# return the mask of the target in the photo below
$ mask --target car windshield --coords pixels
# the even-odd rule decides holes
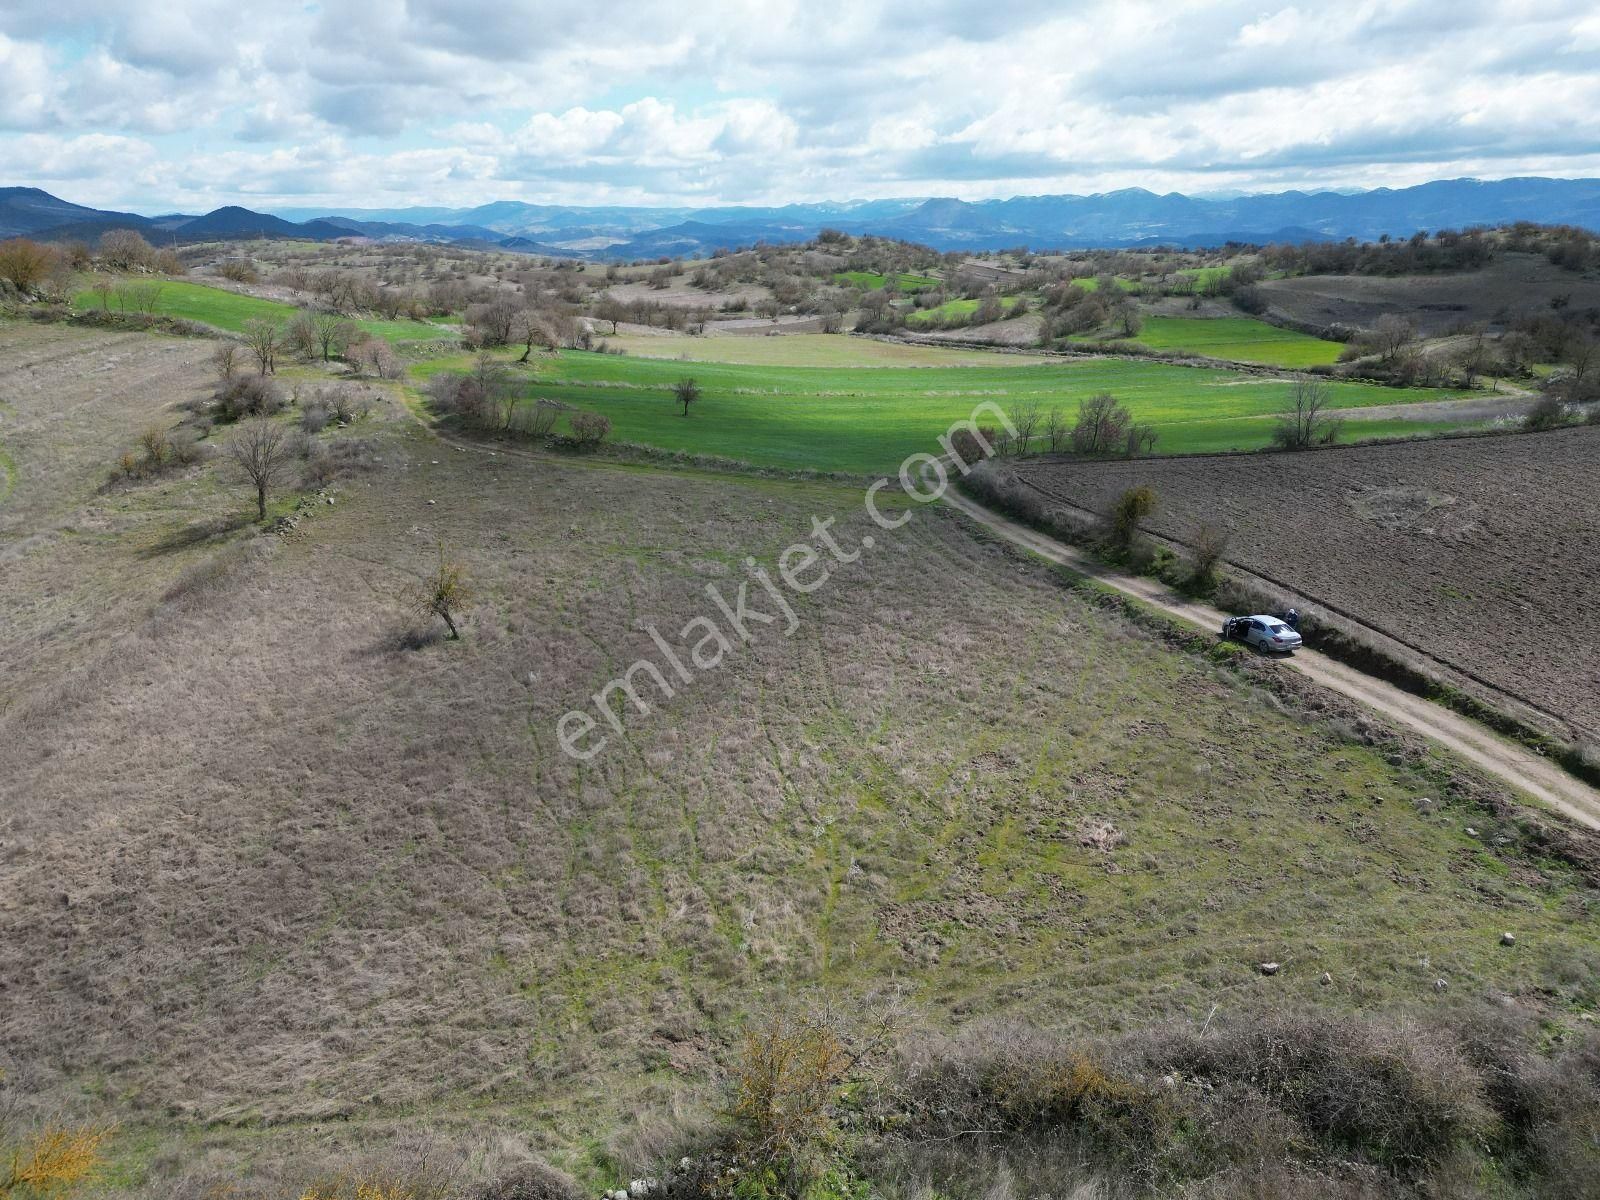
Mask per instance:
[[[1288,627],[1280,623],[1271,623],[1268,627],[1271,632],[1275,634],[1280,634],[1288,631]]]

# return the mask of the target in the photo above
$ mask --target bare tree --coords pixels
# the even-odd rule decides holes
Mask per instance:
[[[701,398],[701,389],[694,377],[684,377],[671,386],[676,402],[682,406],[682,415],[686,418],[689,414],[690,406]]]
[[[1273,444],[1285,450],[1301,450],[1316,445],[1330,444],[1335,440],[1341,423],[1329,410],[1331,395],[1328,385],[1319,379],[1302,378],[1296,381],[1291,396],[1293,407],[1282,415],[1272,434]]]
[[[239,373],[244,352],[244,348],[232,340],[219,342],[212,353],[211,360],[220,380],[224,383],[231,382]]]
[[[344,354],[357,327],[349,320],[335,312],[319,311],[310,316],[315,342],[325,362],[330,361],[334,354]]]
[[[255,490],[258,504],[258,520],[265,521],[268,492],[285,472],[292,459],[292,450],[283,428],[266,418],[255,418],[245,423],[227,444],[226,451],[229,457],[241,470]]]
[[[1050,442],[1050,453],[1055,454],[1060,452],[1063,445],[1067,445],[1070,435],[1070,430],[1067,426],[1067,420],[1058,408],[1051,408],[1050,413],[1045,419],[1045,436]]]
[[[472,599],[471,588],[464,566],[448,559],[440,542],[438,568],[428,576],[407,588],[402,598],[414,610],[424,617],[438,616],[446,623],[452,640],[460,640],[456,619]]]
[[[1408,318],[1395,314],[1384,314],[1375,323],[1372,333],[1373,345],[1385,363],[1391,363],[1416,339],[1417,331],[1413,322]]]
[[[99,253],[101,260],[107,267],[117,270],[127,270],[149,266],[153,259],[155,251],[142,235],[132,229],[112,229],[101,236],[99,244]]]
[[[269,320],[251,319],[244,323],[242,335],[246,346],[257,361],[259,373],[263,375],[275,373],[276,357],[282,343],[283,333],[279,326]]]
[[[1029,401],[1014,408],[1010,414],[1015,436],[1013,440],[1014,454],[1023,455],[1028,453],[1030,445],[1043,418],[1042,410],[1036,401]]]
[[[1562,358],[1571,373],[1564,379],[1568,397],[1572,402],[1581,403],[1593,398],[1600,378],[1600,341],[1586,331],[1579,330],[1568,337],[1563,348]]]
[[[533,308],[520,310],[510,327],[515,339],[523,343],[524,349],[517,363],[528,363],[535,346],[540,345],[553,352],[559,347],[559,340],[552,324]]]
[[[1109,393],[1101,393],[1081,401],[1077,420],[1072,430],[1071,439],[1074,450],[1081,455],[1106,455],[1124,446],[1132,419],[1128,409]]]

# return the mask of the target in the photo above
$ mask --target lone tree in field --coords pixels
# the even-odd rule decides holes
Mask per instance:
[[[1340,424],[1339,420],[1330,413],[1331,393],[1327,384],[1319,380],[1303,378],[1295,382],[1291,398],[1293,407],[1282,415],[1272,434],[1273,445],[1286,450],[1301,450],[1317,445],[1331,444],[1336,438]]]
[[[684,377],[677,382],[671,387],[677,403],[682,406],[682,416],[687,417],[691,406],[701,397],[701,389],[694,377]]]
[[[243,325],[243,336],[245,344],[257,361],[260,375],[275,374],[276,356],[282,344],[283,332],[275,323],[261,319],[249,319]]]
[[[471,601],[472,593],[465,569],[461,564],[448,560],[442,543],[440,543],[438,568],[422,580],[406,589],[403,598],[411,608],[425,618],[437,616],[447,625],[452,640],[460,640],[456,619]]]
[[[294,456],[282,427],[263,417],[247,421],[227,444],[227,455],[241,470],[255,490],[258,504],[258,520],[265,521],[268,492],[285,472]]]
[[[1071,432],[1072,445],[1075,452],[1084,456],[1105,455],[1121,449],[1126,445],[1129,430],[1133,423],[1130,411],[1109,393],[1101,393],[1081,401],[1078,416]]]

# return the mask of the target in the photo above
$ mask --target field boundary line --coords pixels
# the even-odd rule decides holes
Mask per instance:
[[[1301,649],[1283,665],[1413,731],[1422,734],[1476,766],[1590,829],[1600,830],[1600,793],[1547,759],[1456,712],[1310,649]],[[1006,517],[952,488],[944,492],[944,502],[999,536],[1047,560],[1070,569],[1215,636],[1226,614],[1210,605],[1182,598],[1157,581],[1127,574],[1099,562],[1085,552]]]

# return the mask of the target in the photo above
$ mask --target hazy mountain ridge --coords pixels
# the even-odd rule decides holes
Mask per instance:
[[[1488,181],[1461,179],[1362,192],[1298,191],[1210,199],[1134,188],[1093,195],[1044,195],[980,201],[941,197],[762,206],[719,206],[702,208],[569,206],[497,201],[471,208],[283,209],[270,215],[231,205],[200,216],[169,214],[154,218],[77,206],[34,188],[0,188],[0,236],[91,237],[114,226],[142,229],[169,243],[255,235],[323,240],[349,236],[478,244],[524,252],[603,258],[699,256],[760,241],[789,242],[811,238],[824,228],[902,238],[946,250],[987,250],[1025,246],[1038,250],[1166,244],[1197,247],[1243,242],[1400,238],[1419,231],[1525,221],[1600,229],[1600,180],[1529,178]]]

